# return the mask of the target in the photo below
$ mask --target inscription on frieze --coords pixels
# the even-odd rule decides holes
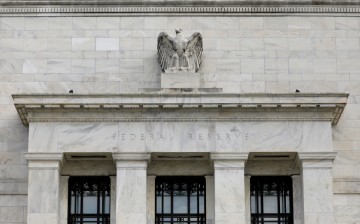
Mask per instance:
[[[241,126],[230,122],[211,123],[201,122],[192,123],[188,122],[178,123],[180,122],[163,122],[161,123],[150,122],[146,123],[121,123],[119,130],[119,149],[128,148],[141,150],[160,151],[166,150],[175,151],[210,151],[215,150],[218,148],[233,150],[239,150],[242,146],[243,135]]]
[[[241,139],[242,135],[238,130],[237,132],[219,133],[212,134],[208,133],[207,134],[201,133],[197,133],[189,132],[182,141],[183,140],[190,141],[211,141],[209,140],[224,141],[228,142],[235,141]],[[175,135],[170,135],[170,136],[165,133],[120,133],[120,141],[128,141],[126,140],[135,141],[169,141],[176,140],[177,136]]]

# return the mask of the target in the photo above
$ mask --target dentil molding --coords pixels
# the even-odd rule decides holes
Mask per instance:
[[[260,93],[244,94],[218,93],[141,93],[133,94],[29,94],[13,95],[14,104],[24,125],[34,122],[207,122],[218,121],[233,122],[250,121],[254,122],[273,121],[325,121],[334,124],[338,122],[347,102],[348,94],[338,93],[329,93],[315,94],[309,93],[275,94]]]
[[[239,0],[235,1],[225,0],[194,0],[190,1],[170,0],[68,0],[0,0],[0,16],[72,16],[97,15],[108,16],[121,15],[125,16],[164,15],[164,16],[171,15],[197,16],[216,15],[230,16],[241,15],[269,15],[273,14],[278,15],[330,15],[353,16],[360,13],[360,0],[299,0],[295,1],[291,0]]]

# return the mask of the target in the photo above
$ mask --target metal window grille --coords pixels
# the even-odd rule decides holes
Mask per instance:
[[[110,224],[110,177],[69,177],[69,197],[68,224]]]
[[[156,211],[155,224],[206,224],[206,192],[205,177],[183,176],[174,177],[160,176],[156,178]]]
[[[292,181],[291,177],[287,176],[253,176],[250,181],[251,189],[251,224],[293,224],[293,209],[292,186]]]

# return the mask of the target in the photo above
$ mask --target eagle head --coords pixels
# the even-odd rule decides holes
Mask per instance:
[[[175,32],[176,34],[181,33],[182,29],[178,28],[174,30],[176,31]]]

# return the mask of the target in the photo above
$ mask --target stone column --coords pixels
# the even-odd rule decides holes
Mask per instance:
[[[245,212],[246,214],[245,195],[244,170],[245,164],[248,157],[248,153],[211,153],[211,160],[213,161],[214,167],[215,195],[215,224],[246,224]]]
[[[301,176],[299,175],[294,175],[292,176],[293,188],[293,208],[294,220],[294,224],[302,224],[303,222],[303,213],[304,215],[303,208],[303,203],[299,203],[303,201],[302,192],[302,183]]]
[[[110,204],[110,224],[116,224],[116,183],[117,179],[116,176],[110,176],[111,195]]]
[[[114,153],[113,157],[116,163],[117,174],[116,189],[116,224],[127,224],[131,223],[142,224],[146,224],[147,214],[146,208],[147,178],[147,168],[150,157],[150,153]]]
[[[63,158],[63,153],[26,153],[25,157],[28,162],[29,171],[28,184],[28,211],[27,224],[58,224],[60,219],[59,215],[60,191],[60,170]]]
[[[246,212],[246,216],[245,214],[246,222],[244,223],[251,223],[251,193],[250,182],[251,176],[247,175],[244,179],[245,185],[245,202],[246,208],[245,206]]]
[[[209,224],[214,224],[215,218],[215,211],[214,200],[215,202],[214,193],[214,176],[205,176],[206,180],[206,223]]]
[[[59,209],[59,223],[62,224],[67,224],[68,222],[68,190],[69,176],[60,176],[60,185],[59,192],[60,202]]]
[[[155,222],[155,202],[156,198],[155,194],[156,189],[155,188],[155,182],[156,176],[148,176],[147,179],[147,224],[154,224]]]
[[[333,183],[332,172],[333,160],[335,159],[336,153],[332,152],[301,152],[299,155],[299,159],[302,169],[302,188],[303,202],[304,220],[304,224],[334,224],[334,219],[333,214],[334,210],[333,205],[333,196],[332,181]]]

